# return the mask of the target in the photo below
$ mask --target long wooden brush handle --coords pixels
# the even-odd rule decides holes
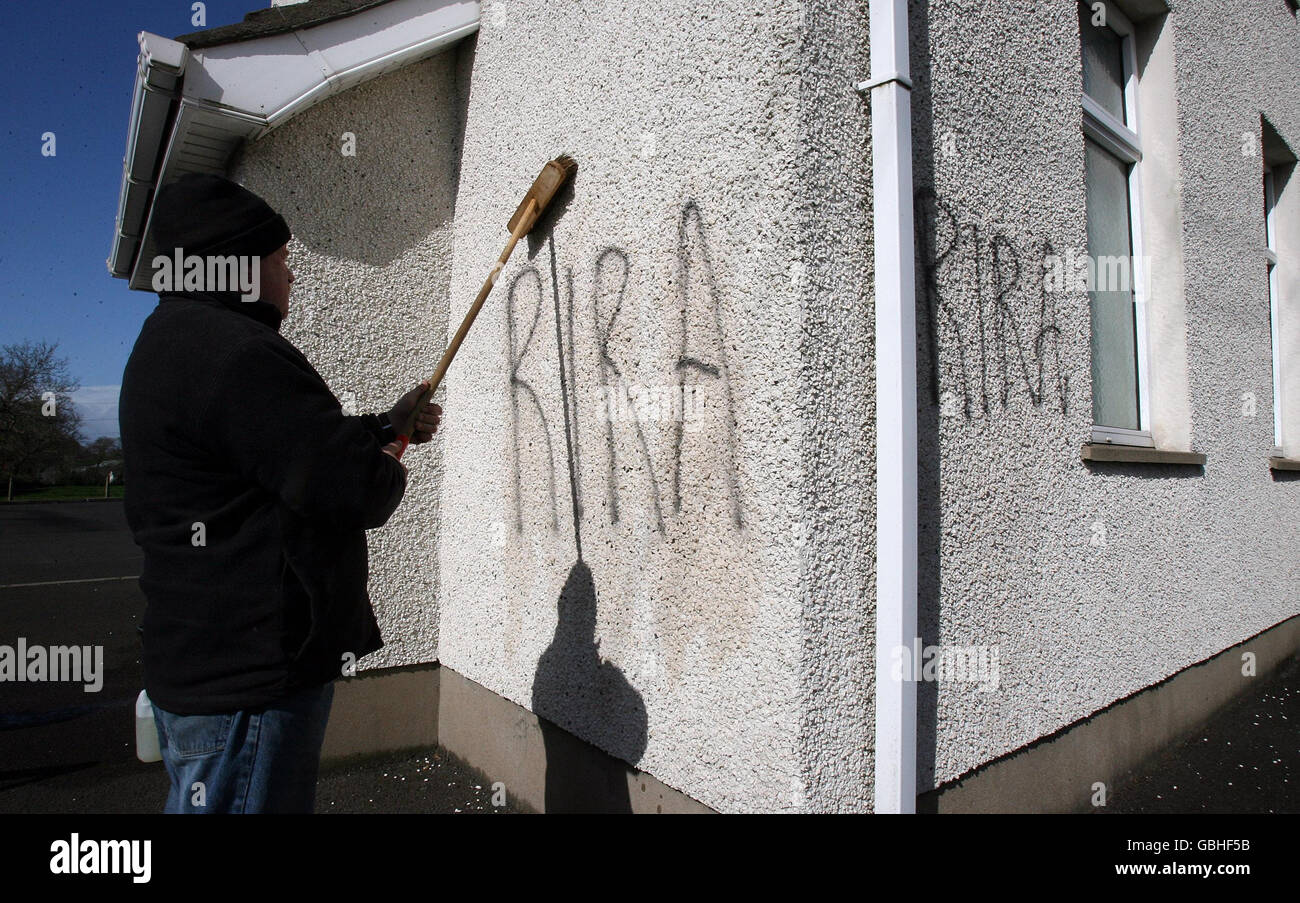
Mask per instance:
[[[536,200],[530,200],[527,214],[519,219],[506,246],[449,344],[429,381],[429,386],[421,395],[408,418],[398,438],[404,450],[413,432],[418,411],[433,396],[491,290],[521,237],[531,229],[538,213]]]

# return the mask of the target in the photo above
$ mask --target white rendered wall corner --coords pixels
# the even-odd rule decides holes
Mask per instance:
[[[817,525],[803,506],[800,403],[802,281],[792,277],[805,263],[798,224],[800,4],[603,4],[571,18],[536,0],[485,5],[475,59],[456,221],[451,319],[456,323],[506,240],[505,223],[543,163],[563,151],[579,161],[576,182],[508,265],[448,376],[440,651],[443,663],[720,811],[792,811],[808,807],[801,747],[801,548]]]

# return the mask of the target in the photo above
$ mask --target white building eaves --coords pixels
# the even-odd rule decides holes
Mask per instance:
[[[290,7],[275,7],[250,14],[244,22],[170,39],[146,32],[139,33],[140,49],[114,240],[108,267],[113,277],[128,278],[131,289],[151,289],[147,262],[154,256],[149,240],[149,221],[156,188],[188,172],[225,173],[229,158],[244,140],[255,140],[324,99],[433,54],[478,30],[480,3],[467,0],[316,0]]]

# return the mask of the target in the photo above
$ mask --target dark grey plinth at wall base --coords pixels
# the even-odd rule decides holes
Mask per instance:
[[[537,811],[665,813],[705,813],[713,810],[447,667],[432,664],[374,672],[336,682],[335,701],[322,755],[326,761],[438,745],[504,785],[511,798]],[[1296,616],[1063,729],[918,797],[918,812],[1056,812],[1089,811],[1095,782],[1111,787],[1145,759],[1179,739],[1300,650],[1300,616]],[[1255,678],[1242,675],[1242,656],[1246,651],[1255,655]]]
[[[508,794],[541,812],[708,813],[714,810],[528,711],[523,707],[444,666],[442,673],[439,712],[439,745],[505,785]]]
[[[1141,762],[1185,736],[1300,650],[1300,616],[1296,616],[1061,730],[918,797],[918,813],[1058,813],[1091,811],[1098,781],[1111,790]],[[1254,653],[1254,677],[1243,675],[1243,654]]]
[[[333,707],[322,753],[323,762],[439,745],[495,781],[502,781],[510,798],[540,812],[707,813],[713,810],[449,668],[434,664],[361,673],[358,677],[336,681]]]
[[[1085,461],[1166,464],[1204,466],[1207,457],[1200,453],[1167,450],[1106,443],[1083,443],[1080,457]]]
[[[430,664],[359,673],[356,677],[335,680],[335,694],[322,751],[322,761],[326,762],[406,749],[426,748],[436,745],[439,702],[440,667]]]

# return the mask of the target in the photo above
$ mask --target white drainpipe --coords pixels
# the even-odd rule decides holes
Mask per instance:
[[[909,667],[899,680],[895,675],[895,650],[906,649],[910,656],[917,627],[917,489],[916,346],[911,117],[907,0],[869,0],[871,79],[856,87],[871,94],[874,209],[877,498],[876,520],[877,576],[874,799],[876,813],[914,813],[916,801],[916,687]]]

